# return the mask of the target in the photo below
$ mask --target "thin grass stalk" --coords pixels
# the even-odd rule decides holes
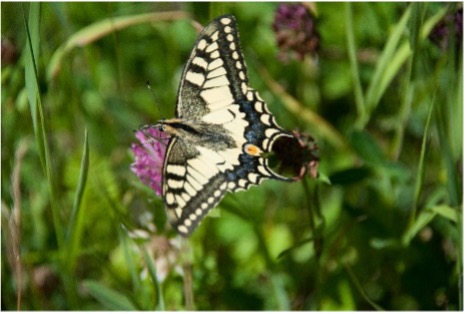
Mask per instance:
[[[415,80],[416,80],[414,68],[418,53],[418,46],[422,16],[421,12],[422,10],[420,3],[412,3],[411,5],[410,42],[411,52],[409,56],[406,77],[406,81],[404,87],[402,105],[399,110],[395,132],[392,157],[397,160],[400,154],[402,147],[405,130],[411,112],[414,92],[415,92]]]
[[[422,145],[420,153],[415,185],[414,195],[413,199],[412,206],[409,218],[408,230],[415,222],[418,212],[418,205],[422,188],[423,181],[424,177],[425,165],[425,159],[427,147],[427,143],[429,135],[429,128],[431,121],[432,112],[434,108],[435,100],[437,98],[433,98],[432,105],[431,103],[430,110],[426,122],[422,141]]]
[[[372,300],[371,299],[363,288],[360,282],[356,276],[355,275],[348,263],[344,262],[343,264],[351,280],[357,289],[357,290],[367,303],[371,305],[375,310],[380,311],[384,311],[386,310]]]
[[[15,154],[15,163],[12,175],[12,188],[14,204],[13,209],[13,213],[10,212],[7,231],[9,230],[12,239],[11,244],[13,251],[12,269],[14,270],[17,293],[17,311],[21,311],[22,293],[23,269],[21,253],[21,239],[22,211],[21,190],[20,186],[21,180],[21,170],[24,157],[28,149],[26,142],[22,141],[19,146]]]
[[[458,309],[462,311],[463,309],[463,261],[463,237],[463,227],[462,210],[462,206],[456,212],[459,223],[458,224],[458,255],[457,265],[458,285],[458,298],[459,302]],[[463,90],[463,71],[458,70],[458,74],[457,97],[456,99],[461,112],[462,114],[463,102],[463,96],[462,98]],[[459,69],[463,69],[463,54],[460,52],[459,57],[460,60],[459,63],[460,64]],[[461,199],[456,205],[462,204],[463,200]],[[462,143],[463,143],[461,135],[460,137]]]
[[[183,277],[183,281],[185,304],[185,311],[195,311],[195,304],[193,290],[193,275],[191,254],[190,253],[191,249],[189,245],[189,241],[185,239],[182,239],[182,257]]]

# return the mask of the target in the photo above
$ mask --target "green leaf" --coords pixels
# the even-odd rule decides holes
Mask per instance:
[[[453,208],[449,206],[445,205],[436,205],[438,206],[431,207],[429,210],[439,215],[456,223],[460,222],[461,214]]]
[[[134,311],[138,310],[128,298],[124,295],[96,281],[90,280],[83,281],[83,285],[94,298],[98,300],[101,304],[109,310],[128,311]]]
[[[400,242],[398,239],[388,238],[390,239],[382,238],[372,238],[369,243],[372,248],[379,249],[379,250],[386,249],[390,249],[399,248],[400,246]]]
[[[307,238],[282,251],[277,257],[277,259],[279,259],[287,255],[292,253],[292,251],[301,247],[305,244],[312,243],[312,242],[314,239],[314,237],[310,237],[308,238]]]
[[[415,221],[407,230],[404,234],[402,238],[402,243],[403,241],[404,246],[407,246],[410,242],[418,233],[420,231],[432,221],[432,220],[436,215],[437,214],[431,211],[425,210],[424,209],[417,217]]]
[[[403,236],[403,243],[406,247],[414,237],[425,227],[438,215],[443,217],[456,223],[458,223],[461,218],[459,213],[453,208],[446,205],[439,205],[423,209],[417,217],[415,221],[407,230]]]

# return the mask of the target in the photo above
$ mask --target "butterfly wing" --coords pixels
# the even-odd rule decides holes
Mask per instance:
[[[248,86],[248,77],[243,55],[240,44],[236,21],[234,15],[225,15],[217,18],[202,30],[195,44],[184,70],[180,84],[176,112],[177,117],[189,120],[201,120],[212,125],[222,125],[236,141],[238,147],[243,149],[245,145],[252,144],[258,147],[263,152],[270,152],[273,144],[279,136],[292,136],[278,126],[266,105],[257,92]],[[285,179],[269,170],[263,157],[258,162],[248,163],[263,166],[267,170],[260,169],[264,176]],[[237,158],[244,152],[237,149]],[[250,171],[254,172],[258,170],[250,167]],[[233,154],[229,150],[227,154]]]
[[[262,156],[271,151],[273,143],[278,137],[291,136],[278,126],[265,103],[256,92],[248,86],[247,72],[241,50],[235,18],[230,15],[219,17],[210,23],[200,34],[183,72],[179,88],[176,115],[180,121],[190,121],[193,125],[183,127],[185,131],[197,129],[195,137],[193,131],[190,140],[176,135],[169,144],[166,155],[163,191],[170,222],[182,235],[189,235],[206,213],[218,203],[226,191],[238,191],[260,183],[264,178],[273,178],[287,181],[291,180],[273,172],[268,166],[267,159]],[[218,137],[209,135],[213,129],[216,134],[223,134],[222,139],[229,138],[233,144],[227,147],[218,141]]]
[[[196,147],[188,143],[177,137],[173,137],[169,143],[164,166],[165,171],[164,175],[163,190],[164,199],[169,221],[174,228],[182,235],[187,236],[193,231],[210,209],[217,205],[225,193],[227,186],[225,175],[218,171],[217,167],[210,158],[210,154],[203,154],[198,151]]]
[[[248,81],[243,55],[241,51],[236,22],[232,15],[226,15],[216,19],[203,29],[198,38],[183,72],[182,79],[179,86],[178,101],[176,111],[177,117],[182,118],[199,119],[209,112],[228,106],[245,97],[247,91]]]

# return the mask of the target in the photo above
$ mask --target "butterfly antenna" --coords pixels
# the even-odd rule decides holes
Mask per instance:
[[[156,106],[160,117],[162,115],[161,112],[160,103],[157,98],[155,93],[150,84],[150,83],[149,79],[146,83],[148,88],[150,91],[156,104]]]

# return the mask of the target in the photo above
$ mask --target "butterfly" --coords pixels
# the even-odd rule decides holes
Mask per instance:
[[[248,85],[247,71],[241,49],[236,21],[234,15],[224,15],[213,20],[201,31],[183,71],[178,91],[175,118],[162,120],[153,125],[171,136],[166,152],[163,168],[162,194],[169,222],[183,236],[189,236],[208,212],[220,202],[226,192],[234,192],[247,189],[253,185],[259,185],[264,179],[293,180],[276,173],[269,167],[266,155],[272,151],[273,142],[282,137],[293,137],[290,133],[279,127],[266,105],[257,92]]]

